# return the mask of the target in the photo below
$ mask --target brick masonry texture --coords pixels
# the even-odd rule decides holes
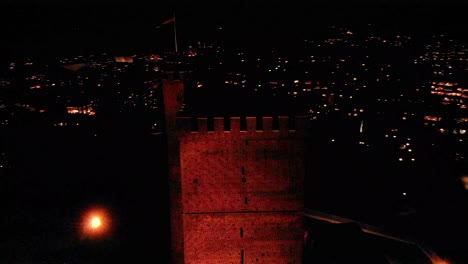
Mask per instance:
[[[302,217],[303,213],[303,185],[305,172],[304,157],[304,139],[308,117],[296,117],[292,128],[287,116],[278,117],[278,127],[273,129],[273,117],[263,117],[258,120],[254,117],[205,118],[177,117],[176,112],[183,91],[177,82],[165,82],[164,93],[168,137],[170,176],[172,236],[174,260],[177,264],[253,263],[298,264],[302,262],[303,239]],[[241,123],[246,123],[245,130],[241,130]]]

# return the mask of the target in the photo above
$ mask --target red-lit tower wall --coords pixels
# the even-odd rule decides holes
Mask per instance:
[[[183,242],[182,202],[182,198],[180,170],[180,157],[179,144],[177,136],[176,123],[176,116],[183,102],[184,86],[182,82],[178,80],[164,79],[162,87],[163,89],[163,101],[164,105],[168,153],[168,176],[170,201],[171,241],[171,249],[173,264],[182,264],[184,259],[183,254],[184,251]]]
[[[278,128],[273,130],[273,117],[262,117],[258,123],[255,117],[246,117],[246,129],[241,129],[241,117],[214,118],[213,131],[208,130],[208,118],[177,117],[176,105],[180,106],[183,95],[183,85],[176,81],[165,81],[163,87],[166,112],[169,151],[172,235],[172,248],[175,263],[196,264],[238,263],[297,264],[302,263],[303,237],[303,185],[305,172],[304,155],[304,140],[307,133],[309,121],[308,117],[295,117],[293,127],[287,116],[278,117]],[[197,125],[195,130],[192,126],[194,120]],[[262,129],[257,129],[259,123]]]

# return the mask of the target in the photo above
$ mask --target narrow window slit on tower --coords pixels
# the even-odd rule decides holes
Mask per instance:
[[[243,228],[240,228],[240,236],[242,239],[244,235]]]
[[[248,202],[248,198],[246,196],[244,199],[244,202],[247,206]]]
[[[241,168],[242,175],[245,175],[245,169],[246,168],[242,167]]]
[[[245,252],[243,248],[241,251],[241,264],[245,264]]]
[[[246,183],[246,177],[242,177],[242,182],[245,183]]]

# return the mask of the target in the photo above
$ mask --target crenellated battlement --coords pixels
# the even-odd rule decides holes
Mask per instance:
[[[196,133],[221,132],[291,132],[295,132],[293,131],[304,132],[310,128],[309,116],[279,116],[275,117],[271,116],[257,117],[246,116],[248,117],[177,117],[177,130],[183,132],[181,131]]]
[[[183,82],[187,76],[188,75],[193,71],[190,70],[162,70],[160,71],[161,77],[161,79],[167,81],[179,81]]]

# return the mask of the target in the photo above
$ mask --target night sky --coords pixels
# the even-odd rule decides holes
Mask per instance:
[[[169,49],[167,42],[172,36],[167,29],[154,29],[160,23],[171,16],[175,9],[181,47],[187,44],[188,40],[217,40],[242,47],[286,45],[293,39],[313,38],[320,35],[329,24],[344,24],[362,26],[372,22],[385,32],[406,31],[424,36],[443,31],[453,34],[463,32],[464,18],[463,10],[466,5],[462,2],[422,1],[407,3],[403,1],[379,2],[354,1],[343,4],[336,1],[317,1],[313,4],[307,4],[297,1],[269,1],[267,5],[261,1],[239,1],[217,2],[181,1],[175,4],[169,2],[153,4],[123,1],[90,3],[86,1],[75,2],[68,5],[61,4],[57,1],[43,1],[29,2],[24,0],[10,4],[2,2],[0,21],[0,29],[4,37],[2,52],[4,56],[30,54],[40,55],[44,57],[60,54],[75,54],[98,51],[117,51],[123,53],[130,53],[143,50],[160,50]]]

